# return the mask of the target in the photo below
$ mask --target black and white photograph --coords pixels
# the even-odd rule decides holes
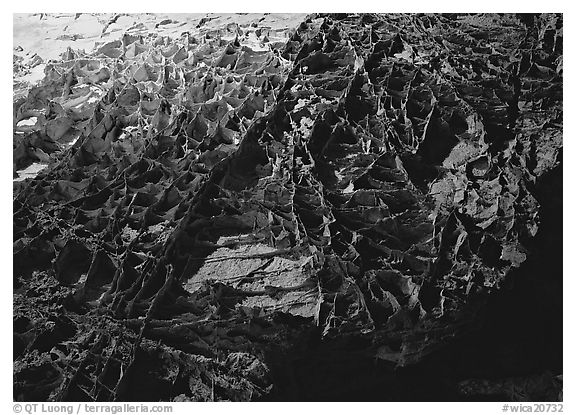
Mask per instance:
[[[407,13],[96,13],[12,13],[12,162],[12,402],[5,413],[89,413],[119,407],[122,412],[171,412],[170,403],[185,403],[183,414],[197,411],[194,402],[492,402],[492,412],[571,412],[563,406],[564,346],[563,225],[563,13]]]

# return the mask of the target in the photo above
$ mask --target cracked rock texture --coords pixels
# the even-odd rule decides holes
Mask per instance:
[[[392,15],[310,15],[284,35],[253,24],[167,38],[151,31],[145,35],[131,32],[88,53],[69,49],[60,60],[47,63],[44,81],[14,101],[14,171],[43,161],[48,167],[14,184],[14,399],[39,401],[258,400],[389,400],[522,399],[525,395],[509,393],[519,376],[533,400],[557,400],[561,374],[561,322],[554,332],[546,319],[561,319],[562,87],[562,15]],[[546,345],[541,353],[559,354],[534,363],[535,341],[501,333],[528,324]],[[498,379],[486,386],[483,378]]]

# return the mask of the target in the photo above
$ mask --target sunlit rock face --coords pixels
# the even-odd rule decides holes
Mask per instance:
[[[14,286],[15,398],[34,400],[211,400],[314,399],[298,388],[281,359],[307,362],[317,352],[325,374],[309,377],[321,384],[342,357],[342,378],[378,360],[377,382],[395,384],[394,367],[413,367],[475,327],[487,302],[530,257],[541,222],[539,179],[560,167],[562,150],[562,18],[557,16],[469,15],[308,15],[292,28],[269,28],[260,20],[214,28],[201,21],[192,30],[169,37],[137,26],[127,29],[120,39],[104,43],[91,52],[66,51],[62,59],[47,64],[43,81],[14,103],[14,164],[18,177],[14,185]],[[379,400],[403,397],[400,386],[391,387]],[[302,371],[316,370],[313,363],[298,366]],[[336,395],[319,390],[318,400]],[[174,18],[158,25],[178,25]]]

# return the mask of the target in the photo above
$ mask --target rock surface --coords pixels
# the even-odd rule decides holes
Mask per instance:
[[[126,33],[90,53],[67,50],[61,60],[47,63],[44,80],[14,102],[15,172],[41,160],[47,164],[35,177],[14,183],[14,398],[20,400],[339,400],[461,399],[469,395],[475,371],[455,374],[447,387],[417,384],[432,379],[442,355],[490,320],[486,310],[499,310],[494,302],[512,282],[543,250],[543,234],[561,244],[561,230],[545,227],[543,216],[561,210],[562,114],[562,16],[553,15],[308,15],[289,35],[251,23],[168,38],[157,33]],[[546,200],[550,182],[559,193]],[[21,122],[35,116],[33,126]],[[556,290],[549,297],[562,301]]]

